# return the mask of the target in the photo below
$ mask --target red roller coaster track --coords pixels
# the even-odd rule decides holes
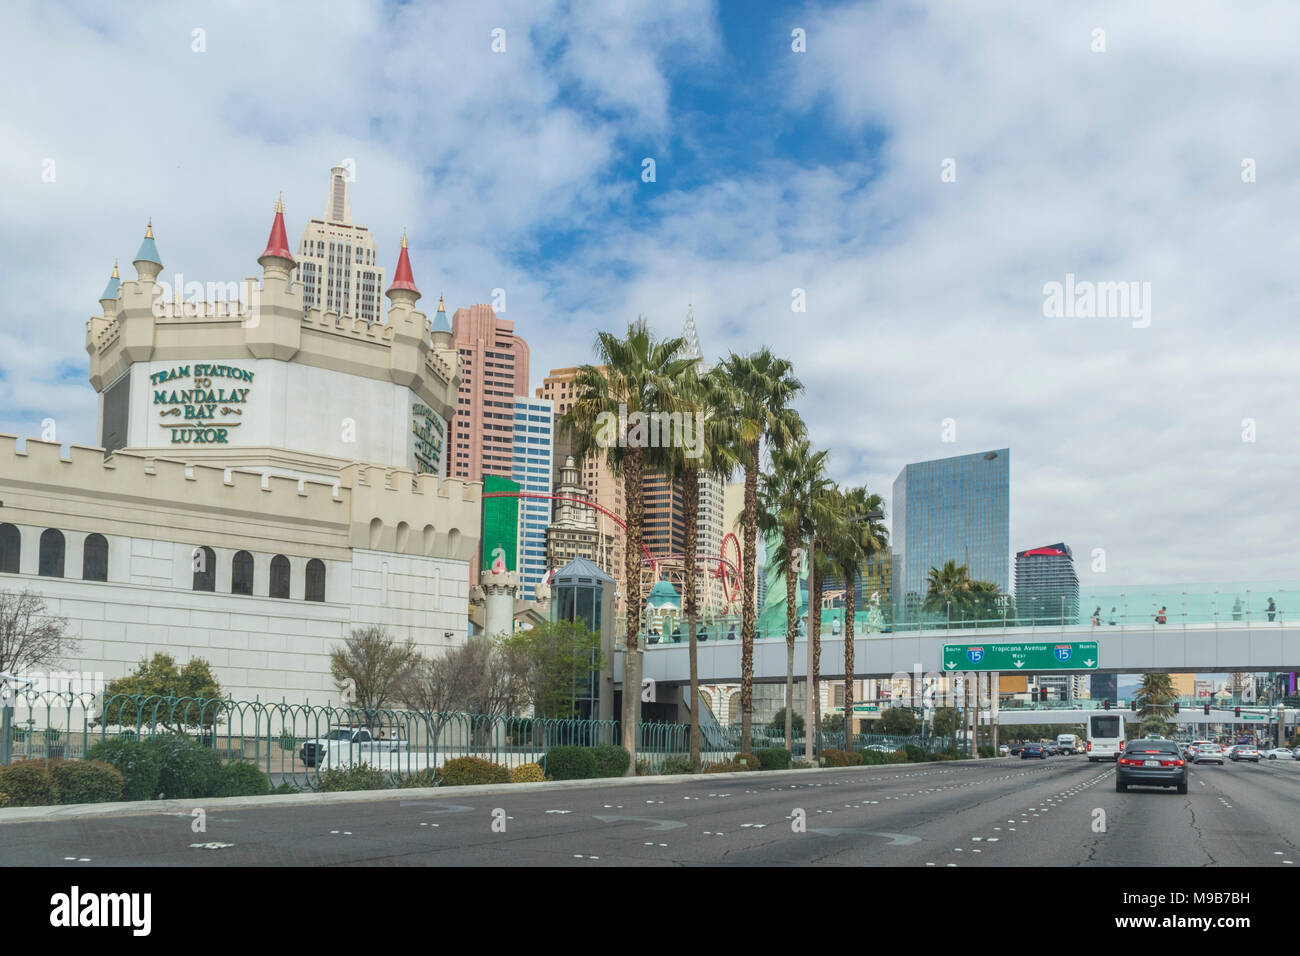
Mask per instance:
[[[733,533],[728,532],[724,538],[723,549],[724,553],[728,537],[736,545],[737,561],[732,561],[722,554],[697,553],[696,562],[716,563],[715,576],[721,577],[728,600],[733,600],[739,589],[737,582],[741,579],[738,542]],[[526,492],[489,492],[482,495],[483,499],[506,497],[539,499],[569,502],[592,508],[612,519],[625,534],[627,525],[620,515],[590,500],[573,496]],[[642,541],[643,564],[649,564],[657,577],[659,562],[670,560],[684,561],[684,555],[679,553],[655,556]],[[727,588],[727,574],[732,576],[733,587]]]

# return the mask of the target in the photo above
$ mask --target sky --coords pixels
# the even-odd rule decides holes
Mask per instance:
[[[549,369],[591,361],[595,333],[646,316],[657,335],[677,336],[690,305],[707,359],[768,346],[791,360],[805,388],[797,402],[816,446],[829,449],[831,477],[885,495],[905,463],[1010,447],[1012,552],[1064,540],[1073,548],[1083,585],[1298,579],[1300,519],[1292,498],[1300,464],[1295,271],[1300,186],[1298,6],[1287,3],[709,3],[704,0],[482,1],[471,4],[145,5],[126,17],[95,3],[8,3],[0,15],[0,72],[11,95],[0,113],[0,278],[8,307],[0,319],[0,432],[96,445],[96,396],[87,381],[83,330],[117,257],[125,278],[150,216],[168,278],[232,281],[253,274],[281,193],[291,242],[324,206],[330,165],[350,159],[353,220],[372,229],[390,279],[403,228],[427,313],[443,293],[450,311],[506,293],[504,316],[530,344],[534,389]],[[1051,307],[1052,282],[1083,296],[1093,283],[1123,283],[1137,294],[1099,309]]]

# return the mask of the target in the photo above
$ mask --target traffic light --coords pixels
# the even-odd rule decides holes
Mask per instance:
[[[1130,710],[1135,713],[1136,710],[1136,699],[1131,697],[1130,702]]]
[[[1203,711],[1204,715],[1210,715],[1210,704],[1206,703],[1203,707]]]
[[[1178,714],[1180,710],[1180,704],[1176,701],[1174,704],[1173,710],[1174,714]]]
[[[1241,708],[1236,706],[1235,711],[1235,717],[1240,719],[1241,715]]]
[[[1104,699],[1103,709],[1107,711],[1111,709],[1111,699]]]

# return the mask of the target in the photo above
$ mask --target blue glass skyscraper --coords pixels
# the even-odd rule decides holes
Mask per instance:
[[[512,479],[520,483],[522,493],[551,494],[554,436],[554,402],[549,399],[514,397],[513,458]],[[546,537],[552,514],[552,500],[522,497],[519,506],[519,529],[517,569],[519,577],[519,598],[527,600],[535,599],[535,587],[549,572],[546,563]]]
[[[927,591],[928,573],[932,567],[940,568],[949,560],[966,565],[971,579],[993,582],[1005,594],[1009,589],[1009,449],[1003,449],[905,465],[893,484],[891,541],[892,563],[891,597],[896,620],[916,619]]]

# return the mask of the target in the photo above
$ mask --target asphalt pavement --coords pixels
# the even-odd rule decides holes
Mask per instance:
[[[344,803],[234,806],[198,801],[205,829],[197,833],[193,812],[172,808],[121,815],[0,824],[0,859],[10,866],[275,866],[404,865],[427,866],[582,866],[804,865],[958,867],[985,866],[1300,866],[1300,761],[1192,767],[1189,794],[1135,788],[1116,794],[1113,765],[1073,756],[1029,761],[1018,758],[818,771],[703,776],[568,788],[518,787],[491,793],[460,789],[414,790]]]

